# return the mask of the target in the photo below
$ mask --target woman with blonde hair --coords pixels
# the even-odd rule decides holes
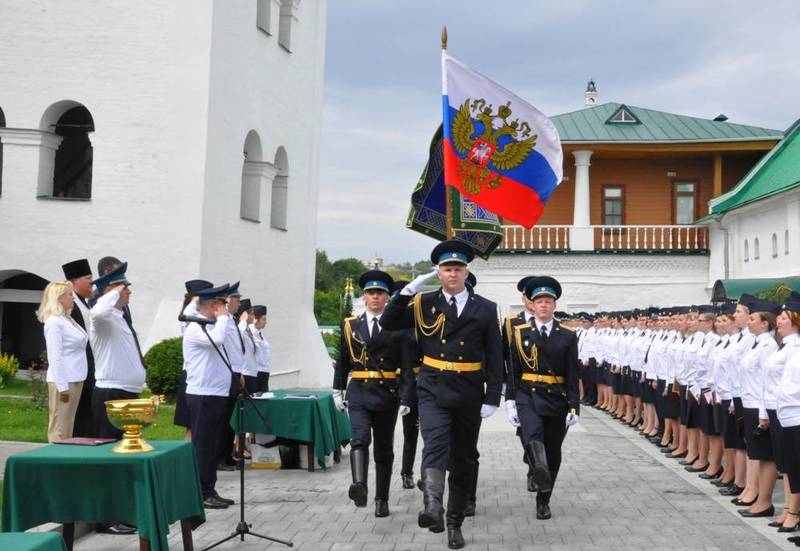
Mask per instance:
[[[48,369],[47,373],[49,418],[48,429],[48,441],[51,442],[72,437],[74,421],[83,385],[88,369],[86,351],[88,335],[69,315],[74,305],[73,288],[69,281],[56,281],[48,284],[43,293],[43,297],[36,316],[44,325],[44,331],[48,360]]]

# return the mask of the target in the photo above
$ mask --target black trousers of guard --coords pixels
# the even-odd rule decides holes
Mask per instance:
[[[103,388],[95,387],[92,396],[92,403],[93,421],[96,438],[110,438],[119,439],[123,436],[123,431],[113,426],[108,420],[105,401],[121,399],[134,399],[138,398],[138,394],[119,389],[111,388]]]
[[[202,491],[204,499],[215,495],[215,486],[217,478],[217,453],[223,425],[228,425],[229,418],[225,416],[229,398],[224,396],[209,396],[186,394],[186,401],[189,412],[191,438],[197,461]]]
[[[224,417],[226,422],[219,426],[220,434],[218,441],[217,451],[216,455],[218,463],[227,463],[233,465],[234,438],[235,434],[233,429],[228,421],[233,414],[236,404],[240,386],[240,374],[236,373],[231,376],[231,385],[225,407]]]
[[[410,412],[402,417],[404,441],[403,440],[402,463],[401,474],[406,475],[412,475],[416,454],[419,431],[419,410],[417,402],[415,401],[411,404],[409,404]]]
[[[588,367],[582,369],[581,373],[585,373],[584,384],[584,398],[588,403],[595,404],[597,401],[597,364],[595,358],[590,358],[588,362]]]
[[[390,410],[378,411],[369,410],[360,404],[351,402],[348,407],[352,434],[350,445],[352,449],[361,449],[368,450],[374,438],[373,453],[373,458],[376,468],[376,474],[379,467],[390,471],[394,460],[393,443],[395,428],[398,412],[396,408]],[[388,499],[388,486],[380,487],[376,482],[376,498]]]
[[[545,416],[537,413],[534,406],[534,398],[529,390],[519,389],[516,396],[516,405],[524,442],[534,440],[542,442],[545,448],[548,466],[553,488],[555,483],[562,459],[561,446],[568,430],[565,425],[566,413],[553,416]],[[537,500],[549,501],[552,491],[545,494],[540,492],[537,496]]]
[[[421,467],[422,472],[429,468],[445,471],[450,470],[448,484],[450,493],[461,493],[465,499],[472,493],[472,483],[478,459],[477,444],[481,422],[480,412],[481,402],[464,407],[456,408],[445,408],[437,404],[435,395],[425,388],[418,388],[420,427],[423,440],[423,449]],[[457,514],[463,517],[463,510]]]

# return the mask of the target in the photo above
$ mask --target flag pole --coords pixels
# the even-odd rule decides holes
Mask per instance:
[[[445,183],[446,205],[446,239],[451,239],[454,237],[454,233],[452,225],[452,190]],[[441,33],[441,38],[442,58],[444,58],[447,47],[448,38],[447,27],[443,26]],[[446,77],[444,71],[444,63],[442,69],[442,74],[443,84]]]

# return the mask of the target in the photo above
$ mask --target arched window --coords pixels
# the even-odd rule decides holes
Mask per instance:
[[[262,153],[261,142],[258,133],[252,129],[247,135],[244,145],[243,156],[243,165],[241,179],[240,218],[255,222],[260,222],[261,189],[262,161]]]
[[[54,133],[62,139],[55,154],[52,177],[40,180],[40,184],[45,184],[39,191],[40,196],[64,199],[91,199],[91,192],[93,161],[93,149],[89,136],[95,129],[92,115],[84,105],[71,101],[63,101],[53,105],[46,110],[42,120],[42,129]]]
[[[777,236],[774,232],[772,235],[772,257],[774,258],[778,256],[778,240]]]
[[[756,238],[754,238],[753,257],[754,260],[758,260],[760,257],[760,253],[759,240],[756,236]]]
[[[275,157],[274,165],[276,172],[272,186],[270,220],[270,224],[272,228],[283,230],[287,230],[288,190],[289,167],[288,158],[285,150],[282,146],[278,148]]]
[[[0,196],[2,196],[2,190],[3,168],[3,149],[2,136],[0,136]],[[6,123],[2,108],[0,108],[0,128],[4,128]]]
[[[789,230],[787,229],[785,230],[784,239],[784,254],[787,255],[789,254]]]
[[[744,260],[745,262],[749,261],[749,244],[747,239],[745,239],[744,242]]]

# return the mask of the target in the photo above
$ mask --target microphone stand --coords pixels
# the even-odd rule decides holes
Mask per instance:
[[[244,444],[246,436],[243,429],[245,403],[249,402],[255,412],[269,431],[270,425],[263,416],[253,402],[253,397],[237,379],[239,386],[237,397],[237,423],[238,451],[237,465],[240,475],[239,479],[240,487],[240,517],[233,533],[203,549],[202,551],[207,551],[223,544],[237,537],[243,542],[248,535],[282,544],[293,548],[293,543],[251,531],[251,525],[245,520],[245,485]],[[231,374],[232,379],[236,379],[236,375],[233,371],[229,361],[216,345],[206,329],[206,324],[200,323],[201,328]]]

